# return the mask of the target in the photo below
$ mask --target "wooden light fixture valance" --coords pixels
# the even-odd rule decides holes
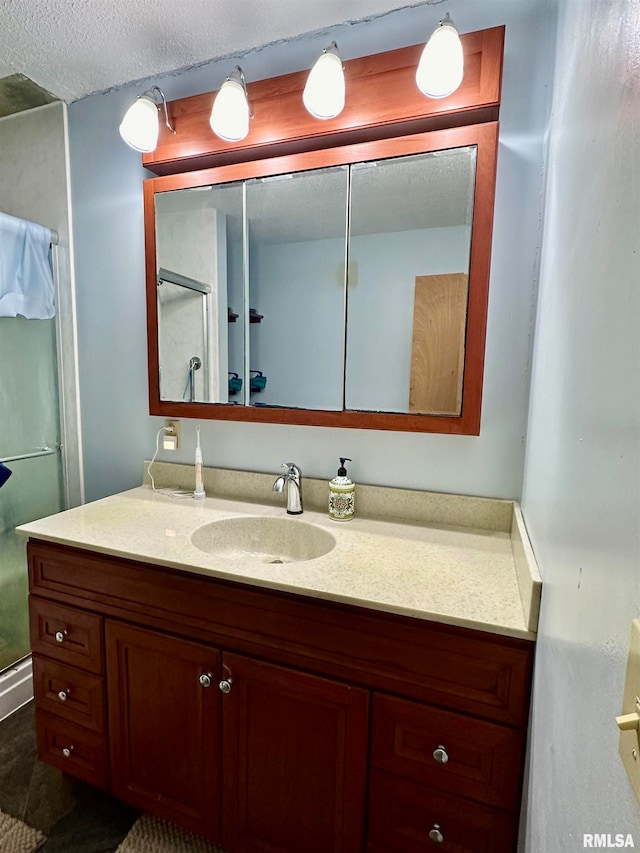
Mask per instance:
[[[424,45],[420,44],[343,62],[346,84],[346,106],[335,119],[319,120],[309,115],[303,104],[302,95],[308,70],[246,84],[253,115],[248,136],[240,142],[224,142],[211,131],[209,120],[215,91],[169,102],[168,111],[175,134],[161,126],[157,150],[142,156],[143,165],[159,176],[252,160],[426,131],[497,120],[501,93],[501,75],[504,41],[504,26],[461,35],[464,54],[464,78],[460,87],[450,96],[436,100],[424,96],[416,87],[415,72]]]

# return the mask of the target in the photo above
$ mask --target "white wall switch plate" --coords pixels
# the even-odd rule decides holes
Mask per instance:
[[[640,802],[640,647],[640,620],[634,620],[632,624],[627,663],[623,701],[621,715],[616,721],[620,729],[619,752],[637,798]]]

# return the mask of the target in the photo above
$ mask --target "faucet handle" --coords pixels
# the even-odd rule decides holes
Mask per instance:
[[[291,473],[296,472],[301,473],[299,466],[292,462],[283,462],[281,467],[287,468],[290,474]]]

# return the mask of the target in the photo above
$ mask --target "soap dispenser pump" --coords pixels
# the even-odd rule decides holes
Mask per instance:
[[[345,464],[346,461],[353,461],[345,457],[340,457],[340,466],[337,472],[337,476],[332,479],[329,484],[329,499],[328,512],[331,519],[338,521],[347,521],[352,519],[354,515],[355,505],[355,483],[349,478]]]

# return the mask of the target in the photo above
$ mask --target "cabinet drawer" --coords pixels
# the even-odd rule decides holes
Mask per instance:
[[[101,616],[61,605],[30,596],[30,623],[32,651],[99,675],[103,674],[103,621]]]
[[[448,792],[512,811],[519,809],[524,737],[520,731],[413,702],[376,694],[374,700],[372,748],[372,764],[381,769]]]
[[[516,846],[516,819],[477,803],[437,791],[430,787],[372,769],[370,789],[369,841],[366,853],[424,853],[431,849],[447,853],[514,853]]]
[[[37,707],[96,732],[101,733],[105,731],[105,697],[103,680],[99,677],[46,658],[33,655],[33,666],[34,692]]]
[[[55,766],[64,772],[104,789],[108,788],[107,743],[104,735],[99,735],[42,711],[38,710],[36,716],[38,755],[40,759]]]

